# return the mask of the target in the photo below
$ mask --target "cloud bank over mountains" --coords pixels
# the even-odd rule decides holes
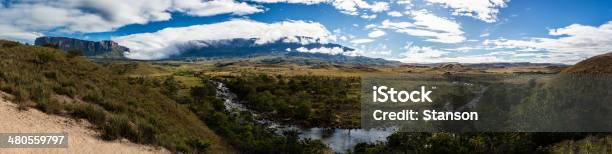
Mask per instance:
[[[135,34],[113,38],[113,40],[124,46],[130,48],[133,52],[128,53],[126,57],[134,59],[150,60],[166,58],[180,53],[180,46],[190,41],[197,40],[207,41],[208,40],[219,40],[234,39],[238,38],[247,39],[255,38],[257,44],[262,44],[269,43],[280,40],[287,42],[298,42],[303,44],[316,43],[314,42],[325,43],[336,40],[335,36],[330,33],[323,25],[314,22],[296,21],[288,21],[273,23],[265,23],[244,19],[236,19],[234,20],[212,24],[196,25],[187,27],[171,28],[167,28],[156,32]]]

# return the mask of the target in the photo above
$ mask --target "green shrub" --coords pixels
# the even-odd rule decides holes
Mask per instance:
[[[84,55],[83,54],[83,52],[79,50],[71,49],[73,50],[68,50],[67,52],[67,56],[68,58],[72,58],[80,56]]]
[[[10,48],[15,47],[21,45],[21,43],[16,42],[12,42],[7,41],[0,43],[0,47],[5,48]]]
[[[104,103],[104,100],[102,95],[96,92],[91,92],[89,93],[82,98],[83,100],[91,103],[102,104]]]
[[[63,105],[57,101],[52,99],[47,100],[43,101],[37,103],[36,108],[46,113],[54,114],[58,114],[62,112],[63,110]]]
[[[99,105],[103,107],[103,108],[110,112],[119,113],[126,113],[128,110],[128,106],[122,103],[114,102],[110,102],[106,101],[103,103]]]
[[[16,103],[21,104],[25,103],[30,100],[30,95],[28,91],[22,88],[12,88],[11,90],[11,94],[13,94],[15,99]]]
[[[203,153],[208,151],[211,145],[210,141],[201,139],[192,139],[188,141],[188,144],[192,147],[193,147],[195,151],[193,152],[198,153]]]
[[[169,76],[171,77],[168,77],[164,80],[162,88],[162,92],[166,95],[171,98],[176,98],[177,95],[179,90],[180,90],[180,85],[176,79],[175,80],[174,76]]]
[[[51,61],[53,61],[57,59],[57,55],[53,52],[46,51],[44,52],[39,52],[37,58],[38,58],[36,62],[40,64],[45,64]]]
[[[117,139],[121,137],[124,137],[131,140],[140,140],[140,136],[136,127],[135,124],[131,123],[127,117],[123,115],[114,115],[109,118],[107,123],[102,127],[102,138],[108,140],[112,140]]]
[[[77,93],[75,88],[71,86],[57,86],[53,88],[53,90],[56,94],[69,96],[70,97],[75,97]]]
[[[143,143],[149,144],[153,144],[157,142],[157,138],[156,135],[160,133],[159,129],[157,128],[153,125],[147,122],[142,121],[138,121],[137,125],[138,125],[140,139],[139,141]]]
[[[81,118],[85,119],[94,124],[99,125],[104,124],[107,118],[107,116],[104,110],[100,107],[95,105],[90,104],[86,104],[76,103],[78,104],[73,104],[69,109],[71,115],[77,118]]]
[[[196,87],[191,87],[190,92],[191,97],[197,101],[201,101],[205,98],[209,96],[215,96],[216,94],[216,93],[215,89],[212,89],[206,86],[194,86]]]
[[[30,95],[31,100],[37,103],[40,102],[46,101],[50,96],[51,94],[51,90],[47,88],[47,87],[40,83],[38,84],[36,84],[31,88]]]
[[[177,151],[184,153],[190,153],[189,146],[188,146],[184,143],[178,143],[180,144],[176,144],[174,148]]]

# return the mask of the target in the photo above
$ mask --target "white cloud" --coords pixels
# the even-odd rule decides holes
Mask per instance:
[[[429,47],[422,47],[409,45],[404,48],[407,50],[399,55],[403,58],[392,59],[390,60],[395,60],[406,63],[438,63],[449,62],[472,63],[495,62],[503,62],[504,60],[494,56],[486,55],[465,55],[452,57],[448,55],[451,52],[444,51]]]
[[[388,59],[394,57],[393,53],[392,55],[392,50],[388,49],[388,48],[386,45],[382,44],[379,44],[375,45],[362,45],[356,46],[356,49],[350,53],[353,53],[353,55],[360,56],[365,56],[375,58],[381,58]]]
[[[499,9],[507,6],[506,3],[510,0],[426,0],[427,2],[435,4],[440,4],[447,8],[453,9],[452,13],[455,15],[467,16],[475,18],[489,23],[497,21],[497,16]]]
[[[352,15],[356,15],[358,10],[361,9],[367,9],[373,12],[378,12],[385,11],[389,9],[389,4],[386,2],[375,2],[371,4],[363,0],[334,0],[330,3],[336,8],[344,13]]]
[[[400,0],[395,2],[398,4],[407,5],[412,5],[412,4],[411,0]]]
[[[462,46],[464,47],[451,48],[447,48],[442,50],[451,51],[464,52],[468,52],[478,50],[484,49],[480,46],[475,46],[477,47],[469,46]]]
[[[331,0],[250,0],[254,2],[265,3],[287,3],[300,4],[304,4],[309,5],[323,3],[329,2]]]
[[[452,33],[458,34],[462,34],[463,32],[459,29],[461,28],[460,24],[452,20],[451,20],[437,16],[425,10],[421,10],[419,11],[414,11],[413,10],[412,15],[415,21],[414,24],[421,27],[425,29],[434,30]]]
[[[184,44],[193,40],[219,40],[241,38],[247,39],[256,38],[256,43],[263,44],[280,40],[293,42],[298,40],[297,37],[308,37],[313,39],[308,40],[300,39],[303,41],[312,41],[310,42],[300,42],[305,44],[309,43],[318,42],[325,43],[337,39],[324,26],[318,23],[299,21],[288,21],[269,24],[243,19],[229,21],[211,24],[188,26],[190,27],[166,28],[157,32],[136,34],[113,38],[118,43],[131,49],[132,51],[126,54],[127,58],[148,60],[153,59],[160,59],[179,54],[179,47]]]
[[[389,10],[389,2],[375,2],[369,3],[363,0],[250,0],[254,2],[265,3],[293,3],[311,5],[313,4],[326,3],[330,4],[343,13],[351,15],[359,15],[359,10],[362,9],[368,10],[372,12],[376,13]]]
[[[371,32],[367,35],[371,38],[377,38],[385,35],[386,33],[384,31],[378,30],[376,30]]]
[[[361,18],[370,20],[373,19],[374,19],[378,16],[375,14],[370,15],[366,14],[364,14],[360,16]]]
[[[296,51],[300,52],[311,53],[321,53],[333,55],[342,54],[348,54],[348,52],[345,52],[343,48],[339,47],[326,48],[326,47],[315,48],[309,49],[304,47],[301,47],[296,49]]]
[[[340,36],[339,39],[343,41],[347,41],[349,39],[345,36]]]
[[[236,2],[232,0],[215,0],[204,2],[200,0],[177,0],[173,2],[175,9],[181,12],[185,12],[187,14],[197,16],[211,16],[221,14],[226,14],[230,13],[236,15],[244,15],[256,13],[264,11],[256,6],[250,5],[244,2]]]
[[[612,21],[610,21],[597,27],[577,24],[573,24],[564,28],[552,29],[549,31],[549,35],[557,37],[558,38],[540,38],[536,37],[532,38],[514,40],[508,39],[485,40],[483,44],[496,49],[511,49],[523,51],[547,51],[550,58],[548,61],[567,63],[574,63],[586,58],[612,51]]]
[[[425,37],[427,38],[426,41],[444,43],[459,43],[465,41],[466,39],[463,35],[464,33],[461,29],[460,24],[452,20],[440,17],[433,14],[425,10],[421,10],[417,11],[412,11],[410,14],[415,21],[413,22],[393,22],[389,20],[384,20],[381,24],[380,28],[391,29],[395,30],[396,32],[403,33],[414,36]]]
[[[389,4],[386,2],[376,2],[371,5],[370,5],[369,9],[373,12],[380,12],[389,10]],[[366,8],[368,8],[367,6]]]
[[[43,34],[35,32],[32,32],[26,31],[22,29],[9,26],[5,25],[0,25],[0,39],[5,39],[19,41],[24,42],[28,42],[33,40],[38,37],[43,36]]]
[[[182,12],[190,15],[199,16],[209,16],[229,13],[239,15],[255,13],[264,11],[257,6],[254,6],[244,3],[239,3],[232,0],[214,0],[210,1],[192,0],[107,0],[103,1],[83,0],[55,0],[53,1],[9,1],[10,4],[3,6],[0,10],[0,24],[3,38],[14,39],[29,42],[41,32],[52,30],[71,33],[78,32],[86,33],[93,32],[107,32],[129,24],[145,24],[154,21],[162,21],[171,19],[171,12]]]
[[[403,16],[403,14],[397,11],[391,11],[387,13],[389,16],[395,17],[399,17]]]
[[[436,59],[438,63],[445,62],[450,62],[469,63],[482,63],[501,62],[525,62],[523,61],[519,61],[516,59],[517,61],[509,61],[504,59],[500,59],[500,58],[495,56],[477,55],[469,55],[465,56],[449,57],[448,57]]]
[[[351,40],[350,43],[357,44],[361,44],[373,42],[375,40],[369,39],[354,39],[356,40]]]
[[[443,51],[429,47],[422,47],[409,45],[405,47],[406,51],[400,55],[407,57],[409,59],[416,61],[421,61],[435,59],[442,58],[442,56],[449,53],[450,52]]]
[[[367,29],[371,29],[377,27],[375,24],[369,24],[364,27]]]
[[[410,22],[393,22],[389,20],[384,20],[381,24],[380,28],[394,29],[398,30],[412,28],[417,26]]]
[[[404,6],[406,10],[411,10],[414,5],[411,1],[412,0],[400,0],[395,2],[397,3],[395,4],[402,5]]]

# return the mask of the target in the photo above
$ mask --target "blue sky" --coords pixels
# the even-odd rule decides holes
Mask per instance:
[[[547,62],[571,64],[588,57],[612,51],[612,1],[588,0],[581,1],[559,0],[471,0],[467,1],[447,0],[404,0],[382,1],[360,0],[220,0],[206,1],[196,0],[104,1],[72,0],[37,1],[24,2],[4,0],[0,9],[0,38],[28,42],[32,42],[35,37],[46,35],[71,37],[92,40],[101,40],[112,39],[140,53],[131,54],[134,59],[151,59],[162,58],[168,54],[178,54],[172,47],[191,39],[225,39],[235,37],[260,37],[267,40],[299,35],[321,37],[325,42],[336,43],[357,49],[352,55],[376,57],[412,63],[460,62],[468,63],[485,62]],[[228,30],[229,36],[203,34]],[[330,53],[331,49],[318,49],[315,51]],[[260,27],[249,32],[250,25]],[[160,32],[169,28],[171,32]],[[276,34],[271,37],[267,33]],[[295,31],[290,29],[304,29]]]

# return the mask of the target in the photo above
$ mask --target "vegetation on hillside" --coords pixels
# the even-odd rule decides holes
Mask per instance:
[[[67,54],[54,48],[23,45],[18,42],[0,41],[0,89],[16,96],[15,103],[19,103],[22,108],[35,107],[45,112],[85,119],[94,124],[96,129],[102,133],[102,138],[110,140],[121,138],[126,138],[136,143],[160,145],[173,151],[192,152],[203,152],[209,149],[211,145],[209,130],[203,122],[187,108],[180,105],[160,92],[155,84],[149,84],[129,79],[124,76],[117,75],[109,70],[75,54]],[[67,96],[69,100],[53,99],[60,95]]]

